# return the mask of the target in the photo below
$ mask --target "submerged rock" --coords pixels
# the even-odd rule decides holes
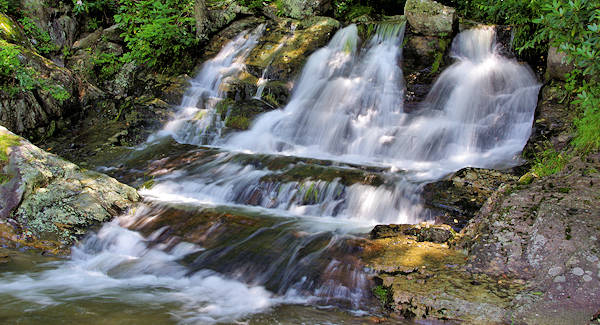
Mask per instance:
[[[0,241],[9,246],[20,245],[37,248],[54,253],[63,253],[76,240],[85,234],[89,228],[109,220],[126,209],[140,198],[134,189],[118,182],[114,179],[99,173],[85,170],[52,154],[46,152],[17,136],[0,126],[0,149],[5,150],[6,160],[0,161],[2,167],[3,181],[0,185]]]

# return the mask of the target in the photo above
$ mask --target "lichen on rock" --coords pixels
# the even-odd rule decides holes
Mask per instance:
[[[10,238],[3,239],[36,248],[40,241],[48,241],[56,243],[54,253],[62,252],[85,233],[90,227],[109,220],[114,216],[126,210],[131,204],[139,199],[137,192],[132,188],[100,173],[84,170],[73,164],[36,147],[23,138],[20,141],[9,148],[8,160],[3,172],[11,176],[10,180],[0,186],[0,220],[6,229],[3,233],[14,233]],[[17,137],[4,128],[0,127],[0,135]]]

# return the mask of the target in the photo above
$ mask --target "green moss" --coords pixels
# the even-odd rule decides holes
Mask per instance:
[[[8,148],[14,146],[16,146],[20,144],[20,138],[17,136],[6,133],[0,133],[0,163],[9,161],[8,160]]]
[[[378,285],[373,288],[372,291],[375,297],[379,300],[381,304],[384,308],[388,308],[390,305],[392,301],[392,294],[391,289],[382,285]]]
[[[542,177],[554,174],[560,172],[565,167],[572,157],[572,154],[567,152],[558,152],[551,147],[547,147],[547,149],[537,154],[534,158],[534,164],[531,171],[538,177]]]
[[[243,116],[228,116],[225,122],[225,126],[231,128],[241,130],[245,130],[249,129],[250,121],[247,117]]]

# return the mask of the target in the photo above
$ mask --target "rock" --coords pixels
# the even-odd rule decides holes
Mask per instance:
[[[56,45],[55,55],[57,60],[62,60],[62,53],[59,51],[65,48],[70,48],[75,40],[77,29],[77,21],[69,15],[73,14],[70,6],[56,6],[55,2],[48,0],[21,0],[20,5],[23,15],[33,21],[38,28],[48,33],[51,39],[52,44]]]
[[[0,221],[4,231],[0,231],[5,242],[48,250],[53,253],[63,252],[76,240],[85,234],[89,228],[109,220],[114,216],[126,210],[131,204],[139,199],[137,192],[132,188],[100,173],[85,170],[52,154],[46,152],[33,145],[26,140],[16,136],[4,128],[0,126],[0,142],[5,145],[8,160],[1,162],[6,179],[0,186]],[[11,219],[15,220],[13,224],[6,222]]]
[[[600,244],[593,238],[600,227],[600,207],[597,203],[600,191],[600,157],[593,155],[584,160],[573,157],[562,172],[541,178],[528,185],[514,185],[502,187],[489,198],[477,214],[462,231],[458,244],[468,252],[471,272],[526,278],[533,290],[546,293],[534,302],[518,303],[514,315],[526,323],[584,323],[597,311],[600,304],[600,281],[584,270],[597,270],[597,264],[586,258],[600,251]],[[581,279],[585,274],[593,278],[588,281]],[[560,289],[554,283],[563,283]]]
[[[27,48],[32,47],[24,32],[20,26],[8,16],[3,13],[0,13],[0,39],[3,39],[11,43],[23,46]]]
[[[123,43],[124,41],[122,36],[120,35],[124,32],[123,31],[119,26],[119,24],[115,24],[103,30],[102,31],[102,38],[106,41],[116,43]]]
[[[428,36],[449,36],[453,33],[455,21],[457,17],[454,9],[431,0],[407,0],[404,9],[404,13],[411,27],[416,33]]]
[[[211,1],[209,6],[207,6],[208,14],[208,22],[205,24],[204,33],[208,35],[215,33],[231,23],[240,16],[248,16],[253,14],[247,7],[242,6],[236,1],[231,1],[223,0],[221,1]],[[196,17],[197,25],[204,18],[200,17]]]
[[[330,0],[281,0],[281,12],[284,16],[296,19],[303,19],[308,17],[317,16],[323,15],[333,10],[332,1]]]
[[[366,245],[365,253],[362,257],[367,267],[375,272],[375,279],[390,292],[391,300],[386,302],[389,309],[404,318],[415,319],[425,319],[435,323],[435,319],[444,320],[451,320],[473,324],[495,324],[509,322],[511,301],[525,289],[521,281],[514,279],[501,279],[483,275],[473,274],[466,271],[465,255],[461,252],[450,248],[444,244],[425,242],[417,242],[411,235],[371,240],[371,245]]]
[[[438,221],[442,223],[450,224],[454,229],[459,230],[463,228],[469,220],[473,218],[489,197],[503,184],[512,184],[516,182],[518,178],[513,175],[499,171],[473,168],[464,168],[443,180],[433,183],[428,184],[424,187],[423,194],[425,205],[433,209],[438,211]]]
[[[571,63],[566,63],[566,54],[560,51],[555,47],[551,46],[548,51],[547,60],[547,64],[546,71],[549,77],[553,79],[565,81],[566,79],[566,75],[570,72],[576,67]]]
[[[287,82],[292,80],[301,70],[308,56],[314,51],[327,44],[334,33],[340,26],[339,22],[334,19],[326,17],[312,17],[302,21],[283,19],[267,26],[268,31],[259,39],[259,43],[251,52],[246,61],[248,71],[257,78],[261,77],[264,70],[268,67],[266,78],[270,80],[277,80]]]
[[[423,241],[438,243],[444,243],[449,241],[454,238],[455,232],[449,225],[435,225],[424,223],[425,224],[412,225],[408,224],[394,225],[378,225],[374,227],[370,234],[371,239],[378,239],[402,236],[408,235],[411,236],[415,236],[418,242],[425,242]]]
[[[85,85],[79,82],[75,76],[68,70],[58,66],[53,62],[26,48],[16,45],[6,44],[19,52],[18,58],[22,66],[26,66],[34,71],[32,85],[28,88],[20,88],[14,94],[4,90],[0,90],[0,123],[15,133],[41,138],[46,135],[47,128],[53,121],[70,116],[75,113],[80,101],[80,95]]]

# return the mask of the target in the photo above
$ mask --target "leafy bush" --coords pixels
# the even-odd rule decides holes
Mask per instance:
[[[119,13],[114,17],[116,21],[124,31],[123,36],[129,50],[121,59],[126,62],[134,61],[138,64],[157,69],[180,68],[182,62],[173,59],[180,58],[191,51],[198,42],[195,36],[195,20],[193,16],[194,0],[168,0],[164,1],[150,0],[120,0]]]

